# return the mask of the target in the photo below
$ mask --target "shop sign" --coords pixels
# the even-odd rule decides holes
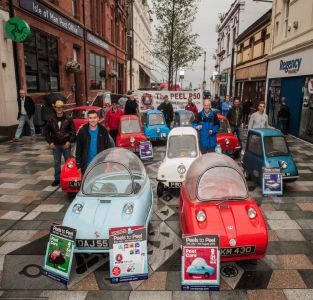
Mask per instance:
[[[134,226],[132,227],[111,228],[109,231],[110,257],[110,273],[111,283],[127,282],[130,281],[143,280],[148,278],[147,242],[146,228],[142,226]]]
[[[263,171],[262,188],[262,192],[264,196],[271,195],[282,195],[283,193],[283,183],[281,170],[278,168],[264,168]]]
[[[11,18],[6,22],[5,27],[5,31],[8,38],[15,42],[21,42],[25,41],[28,36],[30,35],[31,31],[29,26],[27,22],[19,18],[15,17]]]
[[[302,58],[296,58],[298,59],[288,60],[281,60],[280,63],[280,71],[284,71],[286,73],[290,74],[297,73],[299,70],[301,66]]]
[[[34,0],[20,0],[20,7],[36,15],[45,20],[78,36],[83,37],[84,33],[84,32],[82,28],[56,12],[50,9],[44,5]]]
[[[64,284],[68,284],[72,263],[76,234],[76,229],[59,225],[52,225],[50,231],[50,236],[46,251],[44,264],[43,269],[43,275],[55,280]]]
[[[141,142],[139,146],[140,155],[140,159],[143,160],[152,160],[153,158],[153,150],[152,143],[149,141],[144,141],[146,142]]]
[[[92,43],[99,47],[103,48],[105,50],[109,50],[109,45],[105,42],[99,38],[88,32],[87,33],[87,40]]]
[[[186,291],[200,291],[219,290],[220,282],[220,263],[219,240],[219,236],[215,235],[183,235],[182,240],[182,253],[181,288]]]
[[[309,79],[308,86],[308,92],[311,94],[313,94],[313,79]]]

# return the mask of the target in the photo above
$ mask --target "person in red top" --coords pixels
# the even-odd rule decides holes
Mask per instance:
[[[193,97],[189,97],[188,99],[188,103],[185,107],[185,110],[192,111],[195,116],[198,114],[198,110],[196,105],[193,103],[192,98]]]
[[[112,104],[110,109],[107,112],[105,118],[105,124],[106,128],[110,134],[116,144],[116,137],[117,137],[120,120],[120,117],[124,114],[123,110],[119,108],[117,101],[112,100]]]

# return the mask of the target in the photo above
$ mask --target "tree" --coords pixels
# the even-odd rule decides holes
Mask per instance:
[[[174,74],[177,74],[178,69],[184,67],[190,67],[199,57],[201,49],[197,44],[198,35],[192,33],[192,24],[195,19],[197,11],[197,5],[200,0],[152,0],[153,4],[153,9],[159,24],[156,28],[156,35],[152,42],[153,47],[152,54],[164,67],[167,72],[168,76],[169,90],[174,80]]]

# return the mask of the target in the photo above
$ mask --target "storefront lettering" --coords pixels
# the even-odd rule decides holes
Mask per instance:
[[[299,58],[297,59],[285,61],[283,60],[280,61],[280,71],[286,71],[284,72],[289,74],[292,73],[297,73],[299,70],[301,65],[302,59],[303,58]]]

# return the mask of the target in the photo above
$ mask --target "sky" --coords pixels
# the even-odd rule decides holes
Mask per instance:
[[[209,78],[211,77],[214,70],[215,61],[213,60],[212,55],[214,54],[217,47],[217,41],[216,24],[218,24],[218,14],[221,13],[227,12],[234,0],[201,0],[196,18],[193,25],[193,32],[199,34],[198,43],[203,49],[207,53],[206,58],[206,81],[209,82]],[[185,70],[185,78],[183,82],[183,87],[188,86],[191,81],[192,83],[192,87],[197,88],[203,82],[204,72],[204,56],[201,56],[198,61],[194,63],[192,70]],[[159,80],[162,80],[162,73],[154,72],[154,73]],[[153,26],[157,24],[157,21],[155,17],[153,17],[154,21],[152,24]],[[149,1],[150,6],[152,7],[151,1]],[[166,81],[166,76],[164,78]]]

